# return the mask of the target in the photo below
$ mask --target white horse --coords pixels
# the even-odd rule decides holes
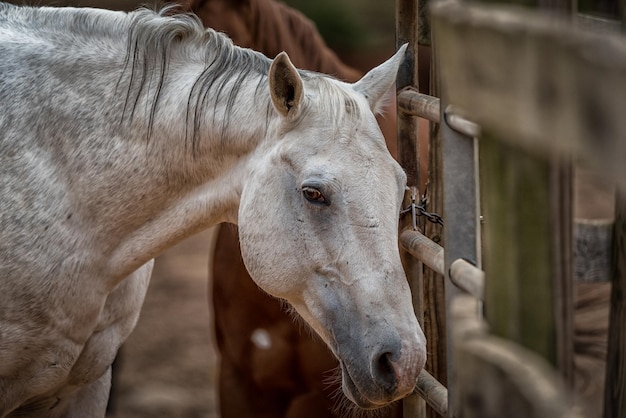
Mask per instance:
[[[118,349],[134,327],[146,291],[154,257],[183,238],[219,222],[238,223],[245,264],[258,285],[272,295],[287,300],[325,342],[341,362],[343,391],[359,407],[376,408],[409,394],[425,361],[425,340],[415,316],[397,248],[397,220],[406,179],[402,170],[389,154],[373,114],[393,82],[405,48],[353,85],[320,74],[296,70],[284,52],[272,60],[252,51],[235,47],[226,37],[202,28],[197,18],[141,10],[129,14],[93,9],[31,8],[0,4],[0,343],[0,417],[103,417],[110,384],[110,365]]]

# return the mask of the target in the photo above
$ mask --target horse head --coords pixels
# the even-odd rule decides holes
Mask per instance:
[[[398,217],[406,183],[404,172],[388,151],[374,115],[393,83],[404,52],[404,46],[391,59],[367,73],[360,81],[350,85],[319,74],[296,70],[285,53],[279,54],[270,67],[268,80],[275,121],[268,126],[268,135],[275,138],[255,164],[242,191],[238,219],[241,247],[245,264],[256,283],[268,293],[287,301],[324,341],[339,360],[342,373],[342,388],[347,397],[362,408],[377,408],[411,393],[426,359],[425,338],[414,314],[410,292],[398,252]]]

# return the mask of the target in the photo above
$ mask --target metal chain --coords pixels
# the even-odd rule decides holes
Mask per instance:
[[[416,187],[408,187],[407,185],[406,190],[411,190],[411,203],[405,208],[400,211],[400,216],[410,212],[412,215],[412,222],[413,230],[417,230],[417,216],[424,216],[428,220],[433,223],[438,224],[442,226],[444,225],[444,221],[442,217],[436,213],[432,212],[428,212],[426,209],[427,201],[426,195],[422,196],[417,204],[417,199],[418,193]]]

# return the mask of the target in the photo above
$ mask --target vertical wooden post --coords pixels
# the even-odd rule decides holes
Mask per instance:
[[[626,417],[626,190],[621,188],[616,192],[615,218],[613,238],[613,270],[611,296],[611,303],[605,388],[604,409],[604,418]],[[619,8],[622,32],[626,32],[626,0],[619,0]]]
[[[396,47],[409,43],[404,61],[400,67],[396,83],[397,91],[408,86],[418,87],[418,46],[416,41],[418,37],[418,0],[396,0]],[[418,187],[420,183],[420,165],[418,141],[418,122],[416,117],[397,111],[398,137],[398,161],[407,173],[407,185]],[[421,326],[423,327],[423,287],[422,264],[409,254],[402,251],[401,254],[403,263],[412,293],[414,308]],[[405,418],[426,418],[426,403],[419,395],[413,394],[403,400],[403,413]],[[400,230],[407,228],[413,223],[409,217],[400,220]]]
[[[626,417],[626,192],[622,190],[616,195],[616,217],[614,226],[613,247],[613,269],[610,318],[605,390],[604,418],[621,418]]]
[[[428,353],[427,368],[433,376],[445,386],[447,386],[447,375],[446,302],[444,278],[433,270],[426,268],[424,274],[424,319]],[[431,122],[429,148],[429,156],[427,198],[427,211],[443,215],[443,190],[442,153],[440,135],[440,124]],[[445,248],[444,236],[442,226],[431,222],[425,222],[425,235],[432,240]],[[430,94],[439,98],[440,93],[436,68],[436,59],[431,59]],[[439,417],[435,411],[429,411],[429,418]],[[432,48],[433,54],[436,52],[436,48]]]
[[[409,86],[418,87],[418,46],[416,41],[418,32],[418,13],[417,0],[396,0],[396,46],[399,47],[405,43],[409,44],[404,60],[399,69],[396,84],[397,91]],[[398,161],[406,171],[407,177],[407,184],[416,186],[420,185],[420,164],[417,132],[418,134],[418,124],[417,117],[397,111],[398,135]]]
[[[447,383],[446,307],[446,302],[444,278],[438,273],[424,266],[423,279],[423,297],[424,317],[423,326],[427,341],[427,358],[426,369],[441,383],[446,387]],[[436,62],[433,58],[434,50],[431,46],[431,34],[428,10],[429,0],[419,0],[418,20],[419,66],[420,85],[418,89],[421,93],[440,97],[437,75]],[[439,137],[440,123],[430,123],[430,132],[428,144],[428,173],[426,178],[420,178],[420,194],[426,194],[427,200],[427,211],[443,214],[443,192],[441,142]],[[441,225],[430,222],[422,222],[423,229],[426,236],[435,242],[443,246],[443,233]],[[432,418],[439,418],[439,413],[427,405],[427,417]]]
[[[519,148],[507,145],[487,133],[480,141],[481,175],[485,222],[485,270],[487,274],[486,299],[486,316],[494,334],[511,339],[540,354],[558,369],[569,386],[573,381],[573,295],[571,261],[572,214],[571,167],[567,156],[557,158],[533,155]],[[571,6],[562,1],[534,0],[495,0],[500,3],[514,3],[553,9],[559,6],[564,13],[571,12]]]
[[[486,136],[481,139],[481,171],[485,224],[484,232],[485,254],[484,264],[487,275],[486,298],[486,316],[494,334],[513,340],[538,353],[559,369],[566,382],[571,385],[573,378],[572,290],[571,279],[571,180],[557,163],[535,156]]]
[[[573,169],[570,157],[554,157],[549,161],[550,169],[550,185],[549,189],[551,194],[550,213],[550,220],[552,227],[552,262],[553,276],[556,347],[557,354],[556,363],[557,368],[568,388],[574,388],[574,284],[573,261]]]

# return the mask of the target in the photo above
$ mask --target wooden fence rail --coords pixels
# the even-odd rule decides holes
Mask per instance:
[[[401,132],[405,132],[401,120],[421,117],[440,124],[443,174],[444,248],[417,231],[404,230],[399,238],[402,249],[445,278],[447,339],[447,391],[426,371],[420,376],[416,390],[440,416],[483,417],[578,417],[570,393],[573,378],[572,305],[573,250],[572,243],[571,159],[589,162],[616,182],[622,197],[626,186],[626,39],[620,35],[580,30],[574,22],[589,22],[585,19],[559,18],[517,7],[470,4],[447,0],[432,5],[433,28],[442,99],[419,93],[415,84],[403,83],[397,97]],[[625,198],[619,197],[614,231],[613,284],[611,330],[606,386],[605,418],[626,416],[626,245]],[[425,417],[422,409],[405,409],[405,417]],[[482,243],[479,215],[485,213],[486,240]],[[481,269],[483,245],[485,249],[485,272]],[[479,147],[482,183],[478,184]],[[486,307],[486,321],[482,320],[482,299]],[[480,209],[480,189],[486,208]]]

